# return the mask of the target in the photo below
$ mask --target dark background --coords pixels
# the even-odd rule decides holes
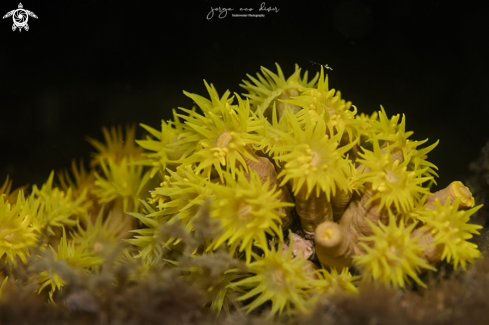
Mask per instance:
[[[287,76],[292,74],[295,62],[312,74],[320,69],[307,60],[330,65],[335,70],[329,71],[330,87],[341,90],[343,98],[353,102],[361,112],[372,113],[382,104],[389,115],[406,113],[407,129],[415,131],[411,139],[422,140],[429,137],[429,144],[440,138],[440,144],[428,158],[439,167],[439,187],[467,176],[469,163],[477,158],[480,149],[489,137],[487,96],[489,13],[482,5],[483,1],[380,1],[265,1],[267,7],[278,7],[279,13],[267,12],[265,18],[234,18],[230,16],[245,7],[258,9],[263,1],[252,0],[240,2],[230,0],[194,1],[22,1],[25,9],[33,11],[40,19],[29,18],[30,31],[12,32],[12,18],[0,20],[0,183],[9,174],[14,180],[14,186],[44,182],[51,170],[69,166],[72,158],[83,158],[88,161],[91,148],[84,136],[102,139],[101,126],[142,122],[158,129],[161,119],[170,119],[171,109],[179,107],[192,108],[192,101],[183,95],[182,89],[207,96],[202,79],[214,83],[220,95],[227,89],[240,93],[244,91],[238,86],[247,73],[254,75],[262,65],[276,72],[274,62],[279,62]],[[236,9],[224,18],[205,19],[212,7],[226,7]],[[18,7],[18,0],[0,2],[0,16]]]

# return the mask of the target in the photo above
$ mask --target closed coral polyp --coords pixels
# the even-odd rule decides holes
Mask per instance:
[[[474,199],[470,191],[462,182],[458,181],[454,181],[445,188],[432,194],[433,195],[428,196],[426,201],[428,209],[435,209],[435,200],[438,199],[441,204],[445,204],[446,199],[450,199],[453,203],[456,199],[460,200],[459,204],[459,208],[462,209],[470,208],[474,207],[475,203]]]
[[[318,225],[315,232],[315,242],[316,252],[319,260],[324,267],[340,270],[345,267],[350,267],[352,264],[353,249],[350,236],[346,230],[335,222],[327,221]]]

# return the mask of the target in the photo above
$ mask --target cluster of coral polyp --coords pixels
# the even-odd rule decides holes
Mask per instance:
[[[249,75],[242,86],[249,93],[232,98],[227,91],[220,97],[212,85],[206,84],[210,99],[188,93],[201,111],[180,109],[182,113],[164,125],[159,148],[155,139],[140,143],[144,148],[155,151],[154,162],[167,167],[170,163],[179,165],[173,170],[159,169],[166,181],[151,194],[157,209],[150,217],[161,223],[179,219],[190,233],[196,226],[191,222],[199,206],[206,198],[211,198],[211,217],[221,221],[222,232],[202,249],[209,253],[225,245],[233,256],[243,258],[255,275],[231,284],[232,289],[245,284],[252,288],[241,299],[256,298],[247,308],[252,309],[269,299],[273,302],[272,312],[284,308],[277,301],[279,295],[292,304],[302,305],[293,292],[304,292],[308,278],[322,279],[316,270],[306,277],[303,272],[323,268],[321,275],[331,271],[347,272],[344,268],[356,268],[365,279],[373,279],[402,287],[411,279],[424,286],[418,275],[442,260],[464,267],[480,255],[477,246],[467,241],[477,232],[478,226],[467,224],[469,218],[476,210],[471,192],[460,181],[453,182],[445,190],[430,193],[437,167],[425,159],[437,143],[422,148],[425,141],[409,140],[412,133],[405,131],[405,120],[398,115],[388,118],[383,108],[372,116],[358,115],[356,107],[342,99],[340,93],[328,88],[328,79],[323,70],[310,81],[306,72],[302,77],[299,68],[286,80],[278,64],[278,75],[265,68],[255,78]],[[291,267],[278,266],[267,259],[273,254],[284,254],[282,246],[292,246],[293,259],[304,259],[301,272]],[[294,216],[300,218],[300,236],[293,232]],[[286,244],[282,238],[291,229]],[[305,262],[317,258],[319,263]],[[271,243],[279,243],[276,249]]]
[[[1,254],[7,263],[26,263],[26,257],[32,255],[64,262],[71,268],[95,274],[110,264],[132,263],[132,277],[135,282],[151,273],[171,269],[178,277],[199,285],[207,283],[202,290],[205,302],[214,310],[244,307],[247,311],[269,307],[271,315],[284,312],[307,311],[322,296],[340,291],[357,292],[358,281],[379,281],[395,287],[404,287],[413,281],[424,287],[420,274],[427,270],[435,270],[436,263],[442,260],[464,267],[480,255],[476,245],[468,241],[480,226],[468,224],[470,216],[478,209],[468,188],[458,181],[435,193],[429,192],[438,168],[427,160],[427,154],[437,145],[409,139],[413,132],[405,132],[405,120],[398,115],[389,118],[383,108],[370,116],[358,114],[356,107],[342,99],[340,93],[330,89],[323,70],[310,80],[297,68],[287,80],[277,64],[277,75],[266,68],[240,85],[248,92],[242,96],[226,91],[221,97],[212,85],[205,83],[210,98],[183,92],[197,104],[193,109],[178,108],[171,121],[162,121],[160,131],[142,124],[148,134],[144,140],[135,140],[132,128],[124,139],[120,130],[105,131],[106,144],[89,138],[96,150],[89,173],[73,165],[74,180],[67,172],[59,174],[60,188],[53,186],[53,174],[41,188],[34,187],[32,194],[4,195],[0,202]],[[51,300],[56,301],[55,291],[69,285],[68,272],[54,262],[58,267],[37,263],[39,292],[48,286]],[[7,181],[1,191],[10,194]]]

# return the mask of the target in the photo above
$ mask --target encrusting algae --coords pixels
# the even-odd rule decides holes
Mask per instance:
[[[427,155],[437,144],[421,147],[426,141],[410,140],[412,132],[405,131],[405,118],[398,115],[389,118],[383,108],[370,116],[357,113],[357,108],[328,86],[328,79],[323,70],[311,79],[296,66],[295,72],[286,80],[278,64],[276,74],[266,68],[240,85],[248,92],[242,96],[227,91],[220,97],[214,86],[204,81],[210,98],[184,92],[199,108],[175,110],[171,121],[161,121],[161,131],[142,124],[147,133],[146,139],[136,140],[134,127],[103,129],[105,143],[87,138],[98,152],[93,155],[89,170],[73,161],[72,170],[58,173],[58,187],[52,172],[43,186],[12,190],[9,177],[0,189],[0,255],[2,259],[2,289],[10,283],[30,283],[53,304],[59,303],[64,291],[74,283],[67,270],[95,276],[119,265],[128,265],[131,281],[137,282],[169,269],[181,280],[190,282],[201,290],[202,303],[218,315],[223,308],[228,314],[233,308],[253,313],[267,311],[269,317],[310,312],[321,297],[341,292],[356,294],[360,282],[379,282],[395,288],[405,288],[415,284],[425,286],[420,275],[427,270],[435,270],[441,260],[465,268],[481,255],[477,246],[469,241],[481,227],[467,222],[481,206],[475,206],[471,191],[458,180],[436,194],[429,191],[437,176],[436,166],[427,160]],[[15,271],[24,265],[33,272],[28,278]]]

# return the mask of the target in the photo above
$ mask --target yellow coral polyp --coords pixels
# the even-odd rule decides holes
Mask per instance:
[[[144,264],[149,266],[157,264],[162,261],[165,250],[169,250],[168,246],[165,241],[159,235],[159,230],[163,222],[154,219],[140,213],[128,213],[139,220],[145,227],[141,229],[132,230],[130,231],[136,234],[130,239],[125,240],[129,243],[140,248],[139,252],[131,257],[137,259],[141,259]],[[148,207],[147,208],[149,213],[154,213],[155,211]]]
[[[269,152],[275,155],[280,155],[285,153],[279,149],[283,149],[286,144],[285,140],[278,133],[284,133],[288,134],[293,132],[286,118],[278,118],[277,112],[275,104],[272,111],[272,124],[259,112],[257,112],[257,116],[259,120],[264,126],[256,131],[262,138],[259,143],[255,147],[256,150],[261,150],[267,153]]]
[[[144,149],[136,145],[135,138],[135,125],[131,126],[126,126],[125,131],[125,138],[121,126],[113,127],[109,129],[105,127],[102,128],[103,134],[105,139],[105,143],[103,143],[98,140],[87,137],[87,141],[95,147],[98,151],[98,153],[94,153],[91,165],[95,166],[99,165],[103,162],[108,163],[109,158],[117,163],[119,163],[122,159],[130,157],[134,160],[140,160]]]
[[[71,171],[73,178],[70,174],[66,169],[62,171],[57,173],[58,178],[61,186],[61,189],[66,192],[71,189],[72,198],[75,199],[81,196],[84,191],[90,190],[94,188],[95,186],[94,182],[95,178],[93,170],[87,172],[82,160],[80,162],[78,167],[75,160],[72,160]],[[86,202],[89,204],[92,202]]]
[[[372,278],[397,287],[404,287],[409,280],[413,278],[420,286],[427,287],[420,279],[418,275],[422,269],[427,269],[436,270],[425,261],[421,256],[426,246],[419,243],[419,237],[411,237],[411,234],[416,224],[414,223],[406,227],[401,219],[398,226],[393,214],[389,211],[389,221],[387,226],[381,223],[376,225],[366,219],[373,231],[374,235],[361,238],[359,239],[366,242],[371,242],[371,246],[360,242],[367,254],[354,256],[354,262],[363,269],[364,276]]]
[[[277,71],[278,75],[266,68],[261,67],[262,74],[257,73],[257,78],[252,77],[251,75],[247,74],[248,77],[253,83],[247,80],[243,80],[241,87],[248,91],[250,93],[244,95],[249,99],[253,109],[258,113],[269,115],[269,110],[267,109],[276,105],[278,100],[288,99],[292,96],[296,96],[305,89],[312,88],[315,84],[320,74],[316,74],[315,77],[308,81],[308,72],[306,71],[301,79],[301,70],[296,64],[294,73],[289,78],[285,79],[284,75],[279,65],[276,62]],[[282,106],[279,110],[284,111]]]
[[[307,114],[314,124],[320,118],[324,119],[326,123],[331,123],[332,126],[344,129],[351,143],[358,137],[358,123],[354,118],[357,111],[355,106],[353,106],[353,111],[349,111],[353,104],[342,99],[339,91],[335,94],[335,90],[328,87],[328,75],[325,76],[323,66],[321,70],[318,83],[317,88],[310,88],[304,89],[301,95],[288,100],[282,100],[283,102],[304,108],[297,113],[300,123],[304,122]]]
[[[66,234],[64,227],[63,228],[63,233],[56,250],[51,246],[49,246],[49,251],[44,253],[45,258],[49,258],[47,254],[51,254],[52,262],[63,262],[70,268],[83,270],[88,273],[90,268],[101,265],[103,261],[102,257],[93,255],[88,249],[87,242],[85,242],[77,246],[74,241],[68,240]],[[38,291],[40,294],[46,287],[50,287],[49,296],[51,301],[53,302],[53,295],[55,291],[61,289],[66,283],[67,279],[65,278],[68,274],[48,268],[40,272],[38,281],[41,285]],[[63,268],[58,268],[58,270],[63,270]]]
[[[236,170],[236,179],[229,173],[224,173],[225,185],[209,183],[210,188],[214,191],[215,197],[211,210],[211,216],[220,220],[223,228],[223,232],[218,238],[214,239],[208,249],[216,249],[225,242],[230,246],[230,251],[233,255],[239,246],[239,252],[244,252],[248,263],[251,259],[252,249],[255,240],[263,247],[267,246],[266,234],[282,238],[282,232],[279,226],[281,222],[279,208],[291,206],[291,203],[283,202],[277,199],[280,193],[275,186],[269,190],[270,184],[268,179],[263,185],[260,178],[256,172],[252,171],[249,175],[249,181],[242,170]]]
[[[243,158],[243,156],[251,160],[255,160],[247,151],[247,145],[258,144],[261,138],[255,132],[262,127],[262,123],[254,119],[251,114],[249,104],[236,95],[238,101],[238,105],[230,105],[229,101],[223,99],[219,100],[215,98],[213,104],[218,105],[210,109],[211,102],[207,101],[202,108],[204,116],[192,111],[181,109],[189,114],[189,116],[179,115],[185,120],[186,130],[180,136],[180,140],[174,145],[191,145],[193,149],[193,154],[188,157],[183,157],[177,162],[182,163],[195,163],[197,171],[204,171],[204,176],[209,177],[212,167],[218,172],[222,180],[222,173],[223,167],[228,166],[232,174],[237,164],[240,164],[246,168],[246,164]]]
[[[420,194],[429,194],[429,189],[420,185],[426,182],[432,180],[432,176],[421,177],[426,171],[426,169],[408,170],[409,160],[404,160],[402,163],[397,159],[393,161],[390,146],[382,154],[378,141],[374,139],[373,144],[373,152],[365,149],[363,153],[359,153],[361,158],[356,161],[369,169],[358,177],[360,184],[370,183],[372,188],[375,192],[368,202],[369,203],[375,200],[380,200],[379,210],[384,207],[391,208],[395,208],[397,212],[407,212],[413,209],[415,204],[415,200],[420,198]]]
[[[477,230],[482,228],[482,226],[468,223],[470,216],[482,207],[482,204],[466,211],[458,210],[461,199],[459,196],[453,203],[448,197],[443,206],[438,199],[435,199],[435,210],[425,209],[419,213],[418,219],[425,223],[425,229],[430,230],[434,237],[434,245],[443,245],[443,251],[441,259],[446,259],[448,263],[453,263],[455,269],[460,264],[465,270],[467,262],[472,263],[474,259],[481,256],[476,244],[466,241],[474,236],[474,234],[480,234]]]
[[[405,131],[405,116],[403,115],[401,120],[400,114],[393,116],[389,119],[383,107],[381,105],[381,109],[378,113],[376,112],[368,122],[371,126],[367,135],[371,138],[375,138],[387,144],[393,149],[397,148],[400,149],[405,160],[409,160],[408,168],[412,170],[423,169],[422,175],[427,177],[434,176],[438,176],[436,172],[437,166],[426,160],[427,158],[427,154],[437,146],[439,141],[425,148],[418,149],[419,146],[427,142],[428,138],[422,141],[415,141],[407,139],[414,133],[411,131]],[[436,180],[432,177],[431,181],[436,185]]]
[[[98,197],[98,203],[107,203],[118,199],[122,201],[122,207],[124,212],[128,211],[138,211],[140,204],[138,195],[140,190],[144,185],[143,175],[143,170],[142,166],[133,164],[133,160],[124,158],[118,163],[111,159],[108,159],[107,165],[103,160],[101,164],[103,176],[95,172],[95,182],[96,188],[92,190],[92,193]]]
[[[311,306],[310,291],[313,286],[314,276],[314,272],[309,267],[305,258],[292,256],[292,247],[285,251],[281,243],[277,249],[273,247],[271,249],[265,248],[265,254],[261,257],[255,256],[255,261],[248,265],[248,269],[253,275],[230,284],[229,287],[236,289],[242,287],[252,289],[238,298],[238,300],[243,301],[254,298],[245,308],[249,312],[268,301],[271,301],[271,305],[270,315],[280,314],[285,311],[291,313],[293,307],[303,312],[307,312]]]
[[[332,268],[330,271],[323,269],[316,270],[315,273],[318,278],[314,283],[314,290],[320,295],[331,295],[344,292],[356,294],[360,292],[355,284],[360,280],[361,276],[352,276],[348,268],[343,268],[339,274],[338,270],[336,268]]]
[[[89,217],[85,230],[79,223],[77,227],[77,232],[72,233],[73,241],[77,245],[86,247],[87,252],[91,252],[103,258],[117,250],[119,246],[123,243],[121,239],[125,236],[125,224],[120,222],[110,213],[104,221],[104,209],[102,208],[96,217],[95,222]]]
[[[37,215],[37,207],[34,209],[29,209],[23,196],[23,192],[19,192],[15,205],[7,202],[5,194],[0,195],[0,258],[6,255],[6,261],[10,261],[15,263],[15,258],[19,257],[22,262],[26,263],[26,257],[29,256],[29,248],[34,246],[38,237],[38,233],[35,228],[31,225],[32,221]]]
[[[158,211],[150,214],[148,216],[157,220],[164,220],[167,222],[171,222],[178,220],[184,225],[189,233],[195,229],[192,223],[193,218],[197,213],[201,204],[207,199],[212,197],[212,191],[208,184],[208,179],[204,177],[198,172],[197,173],[192,165],[180,165],[175,172],[168,171],[170,175],[166,176],[166,181],[161,184],[163,185],[150,192],[156,198],[161,199],[160,204],[157,205]]]
[[[78,223],[78,219],[84,220],[86,217],[86,209],[91,204],[87,200],[87,188],[82,188],[77,197],[73,196],[71,187],[65,192],[61,190],[57,187],[53,187],[54,171],[52,171],[47,181],[42,185],[40,189],[34,184],[31,195],[27,203],[31,207],[36,204],[39,204],[43,207],[40,211],[37,218],[33,219],[33,226],[39,231],[47,227],[48,231],[53,232],[53,227],[70,226],[74,226]]]
[[[294,131],[293,135],[277,131],[283,139],[284,146],[272,148],[278,155],[274,158],[282,164],[283,168],[278,177],[283,177],[281,184],[282,186],[291,180],[295,196],[303,186],[307,186],[307,198],[311,193],[315,187],[317,197],[321,192],[325,192],[328,199],[339,190],[346,192],[348,191],[348,180],[351,175],[350,160],[343,157],[346,152],[352,148],[354,142],[339,148],[340,141],[343,134],[341,128],[332,136],[327,135],[327,130],[331,130],[331,124],[327,125],[322,118],[314,126],[308,117],[305,121],[305,129],[302,129],[296,117],[290,110],[284,115]]]
[[[143,148],[151,152],[143,155],[147,158],[136,162],[139,164],[151,167],[150,176],[152,179],[157,172],[163,177],[165,175],[167,166],[172,165],[174,161],[180,159],[184,154],[184,150],[189,148],[174,145],[178,139],[178,135],[183,132],[183,126],[176,114],[173,110],[174,120],[172,121],[161,121],[161,132],[155,129],[143,124],[140,125],[153,136],[147,136],[145,140],[136,140],[136,143]]]
[[[12,191],[12,182],[13,184],[12,178],[11,180],[7,174],[6,180],[0,188],[0,197],[4,197],[2,198],[15,205],[18,195],[21,191],[25,191],[28,187],[27,185],[17,188],[16,189]]]

